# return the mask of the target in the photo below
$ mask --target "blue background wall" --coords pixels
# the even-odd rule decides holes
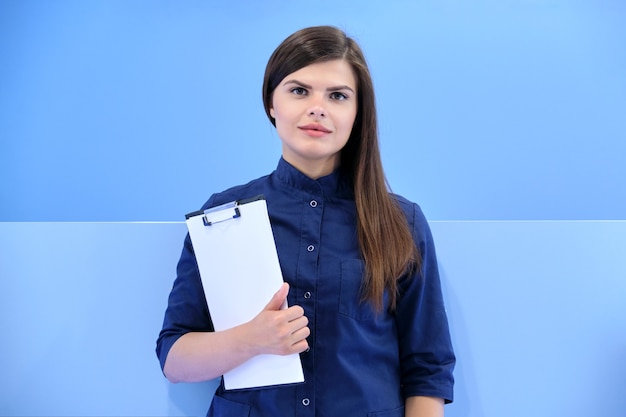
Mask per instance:
[[[458,358],[456,402],[447,408],[447,416],[481,417],[622,415],[626,407],[626,263],[623,249],[626,245],[626,64],[626,4],[619,0],[571,1],[424,1],[352,2],[222,1],[0,1],[0,324],[5,331],[0,348],[1,387],[0,416],[203,415],[216,382],[172,385],[163,379],[153,350],[185,230],[182,215],[199,207],[211,193],[270,172],[279,158],[280,142],[264,115],[259,94],[264,67],[271,52],[284,37],[301,27],[317,24],[337,24],[359,40],[369,60],[377,89],[384,163],[393,190],[420,203],[429,217],[438,247],[445,294]]]

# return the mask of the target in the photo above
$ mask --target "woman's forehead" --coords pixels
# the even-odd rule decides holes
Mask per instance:
[[[295,82],[309,84],[327,84],[331,86],[346,86],[354,90],[357,88],[357,78],[354,70],[350,64],[346,61],[341,59],[313,63],[303,67],[284,77],[280,84]]]

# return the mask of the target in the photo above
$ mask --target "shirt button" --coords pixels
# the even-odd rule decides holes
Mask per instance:
[[[309,299],[311,296],[311,292],[308,291],[304,293],[304,297],[305,299]]]
[[[304,406],[308,406],[310,404],[310,400],[308,398],[304,398],[302,401],[302,403]]]
[[[310,252],[314,251],[315,249],[314,245],[310,245],[307,247],[307,251]]]
[[[313,200],[310,201],[310,206],[313,208],[317,207],[318,204],[317,201]]]

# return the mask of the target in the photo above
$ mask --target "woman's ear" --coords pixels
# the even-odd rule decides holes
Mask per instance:
[[[269,110],[270,115],[274,120],[275,118],[274,109],[272,106]]]

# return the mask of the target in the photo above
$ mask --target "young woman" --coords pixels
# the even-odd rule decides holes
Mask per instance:
[[[282,156],[274,173],[211,196],[203,209],[261,194],[265,196],[285,283],[254,320],[226,331],[214,332],[189,236],[185,241],[162,330],[157,343],[157,354],[166,377],[172,382],[209,380],[218,377],[256,355],[300,353],[306,382],[299,384],[235,391],[217,388],[208,416],[322,416],[326,417],[375,416],[443,416],[443,403],[452,401],[454,357],[443,303],[434,248],[428,225],[418,205],[388,192],[379,153],[374,88],[364,57],[357,43],[337,28],[324,26],[303,29],[288,37],[274,52],[267,65],[263,88],[264,107],[282,142]],[[285,297],[291,307],[281,310]]]

